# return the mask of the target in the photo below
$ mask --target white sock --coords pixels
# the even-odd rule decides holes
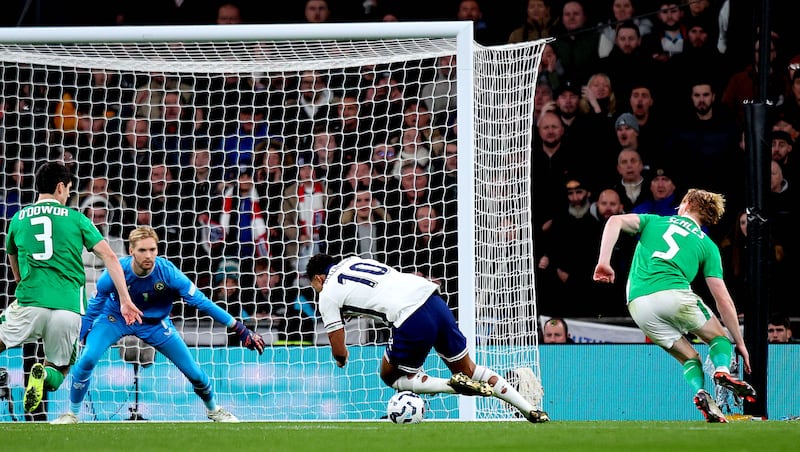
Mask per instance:
[[[476,380],[489,382],[492,377],[497,377],[493,385],[494,392],[494,396],[514,406],[522,413],[526,415],[534,408],[531,403],[524,398],[508,381],[489,368],[483,366],[477,365],[473,374],[472,378]]]
[[[402,376],[393,383],[392,387],[401,391],[406,390],[419,394],[426,394],[447,393],[451,394],[455,393],[454,389],[448,385],[449,380],[430,376],[421,371],[414,375]]]

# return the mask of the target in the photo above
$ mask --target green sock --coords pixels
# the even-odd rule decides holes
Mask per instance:
[[[65,378],[65,376],[59,371],[54,368],[47,366],[45,369],[46,375],[44,381],[44,389],[47,391],[54,391],[59,388]]]
[[[702,365],[699,359],[695,358],[686,361],[683,365],[683,376],[685,380],[693,389],[696,392],[704,387],[704,373],[702,369]]]
[[[718,336],[711,340],[709,344],[709,357],[716,368],[724,367],[725,369],[729,369],[731,363],[732,349],[732,345],[729,339],[724,336]]]

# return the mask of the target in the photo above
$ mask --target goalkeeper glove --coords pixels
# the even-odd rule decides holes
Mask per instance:
[[[265,343],[261,336],[247,328],[242,322],[237,320],[232,329],[238,336],[241,343],[250,350],[256,350],[260,354],[262,354],[264,349]]]

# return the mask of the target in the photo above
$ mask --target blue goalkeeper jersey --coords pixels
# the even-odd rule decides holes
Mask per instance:
[[[134,303],[143,313],[142,318],[144,323],[156,323],[169,316],[174,302],[181,298],[188,304],[203,312],[224,325],[232,324],[233,317],[206,297],[174,264],[162,257],[157,257],[152,271],[144,276],[137,276],[132,269],[132,256],[127,256],[120,259],[129,292]],[[118,294],[111,278],[106,269],[97,282],[96,295],[90,300],[86,315],[88,321],[92,321],[99,315],[111,314],[121,318]]]

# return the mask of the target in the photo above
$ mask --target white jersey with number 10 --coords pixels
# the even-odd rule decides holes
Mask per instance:
[[[411,274],[401,273],[375,260],[350,257],[333,266],[328,274],[322,290],[319,295],[319,308],[327,333],[344,327],[343,317],[366,316],[381,320],[392,326],[397,327],[423,304],[438,287],[436,284],[422,277]]]

